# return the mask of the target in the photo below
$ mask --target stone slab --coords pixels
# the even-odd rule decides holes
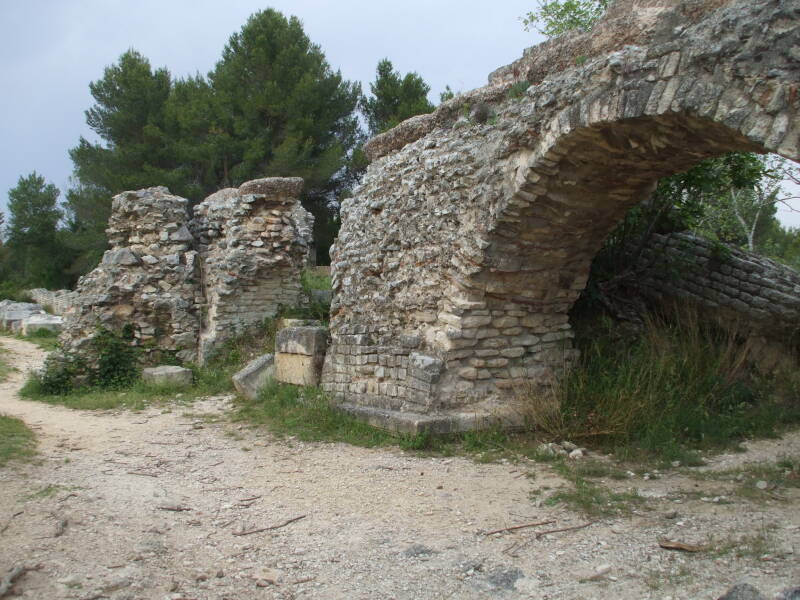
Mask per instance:
[[[311,386],[317,386],[320,382],[322,367],[322,358],[319,356],[309,356],[301,354],[281,353],[276,353],[276,378],[279,382],[296,385]]]
[[[428,415],[417,413],[385,409],[342,402],[334,407],[374,427],[396,433],[416,435],[421,434],[446,434],[480,430],[499,427],[506,431],[521,429],[525,426],[525,418],[520,412],[509,409],[508,411],[496,410],[489,412],[458,412],[436,415]]]
[[[44,314],[36,314],[22,320],[21,325],[21,331],[23,335],[27,336],[39,331],[43,331],[60,332],[63,327],[63,318],[59,316],[55,316]]]
[[[295,354],[308,356],[312,356],[324,355],[327,349],[328,339],[328,330],[323,327],[311,327],[306,326],[286,328],[278,331],[276,338],[276,349],[277,353]]]
[[[275,360],[273,354],[265,354],[251,361],[241,370],[233,375],[232,379],[235,388],[240,395],[251,400],[255,400],[261,391],[271,379],[275,378]]]
[[[191,385],[193,382],[193,374],[191,370],[183,367],[165,365],[151,368],[145,368],[142,372],[142,379],[145,383],[162,386],[172,386],[177,387]]]

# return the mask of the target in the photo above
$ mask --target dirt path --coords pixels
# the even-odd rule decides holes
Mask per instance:
[[[21,597],[39,599],[207,599],[314,598],[327,599],[512,598],[563,599],[716,598],[735,582],[749,581],[769,595],[800,581],[798,535],[800,528],[797,488],[781,490],[779,498],[756,502],[719,496],[735,484],[698,481],[676,474],[646,481],[639,477],[612,484],[618,488],[638,491],[649,498],[632,516],[602,520],[584,529],[536,537],[537,531],[583,524],[587,519],[563,508],[544,506],[536,492],[563,484],[546,466],[534,464],[479,464],[463,458],[425,458],[396,451],[272,440],[267,434],[201,416],[225,413],[229,398],[209,398],[187,408],[151,408],[141,412],[82,412],[18,399],[15,394],[25,376],[21,370],[0,386],[0,412],[20,417],[36,430],[42,461],[0,470],[0,575],[15,565],[40,566],[22,577],[16,588]],[[773,453],[800,455],[800,434],[715,461],[726,467],[750,455],[774,459]],[[687,542],[730,541],[729,553],[682,554],[658,548],[659,537]],[[0,342],[17,356],[13,362],[24,371],[41,363],[44,353],[26,342],[3,337]],[[736,557],[735,542],[742,536],[765,539],[759,551]],[[552,525],[487,536],[483,532],[520,523],[554,520]],[[238,533],[282,524],[301,516],[283,527],[244,536]]]

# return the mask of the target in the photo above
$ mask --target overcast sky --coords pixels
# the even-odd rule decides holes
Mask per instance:
[[[275,0],[265,3],[247,0],[0,0],[0,67],[4,91],[0,96],[0,208],[5,208],[8,190],[16,185],[18,178],[35,170],[65,191],[71,171],[68,149],[76,145],[80,136],[91,137],[83,113],[92,103],[87,84],[102,77],[104,67],[113,63],[127,48],[135,48],[149,59],[154,68],[166,66],[175,78],[211,70],[231,34],[239,30],[251,13],[270,6],[300,18],[310,39],[322,48],[330,64],[348,79],[361,81],[366,92],[379,60],[387,56],[402,73],[417,71],[432,88],[431,98],[435,103],[447,83],[455,90],[467,90],[484,85],[490,72],[520,57],[523,49],[541,41],[541,35],[524,31],[518,18],[535,5],[535,0],[504,0],[499,3],[473,0],[340,0],[331,3],[318,0]],[[789,222],[800,226],[800,214],[794,214]]]

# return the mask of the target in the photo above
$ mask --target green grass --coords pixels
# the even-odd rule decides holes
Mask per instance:
[[[746,438],[774,436],[788,426],[800,423],[800,377],[795,373],[772,378],[757,375],[749,366],[750,348],[733,334],[720,332],[700,323],[696,315],[685,312],[670,320],[653,315],[638,338],[620,340],[619,333],[609,326],[582,335],[581,358],[549,395],[527,394],[526,399],[536,426],[557,438],[578,441],[613,452],[622,460],[668,463],[677,460],[686,465],[700,464],[698,452],[730,449]]]
[[[684,472],[694,479],[724,482],[729,482],[735,485],[735,495],[752,500],[764,500],[780,498],[775,494],[786,488],[800,488],[800,457],[794,456],[785,456],[774,462],[764,462],[745,465],[741,467],[716,471],[704,471],[700,472],[691,470]],[[756,484],[761,481],[767,482],[767,489],[759,489]]]
[[[21,460],[29,458],[35,454],[35,438],[33,432],[20,420],[0,414],[0,467],[4,466],[12,460]]]
[[[34,343],[44,350],[49,352],[58,348],[58,333],[46,330],[38,330],[26,336],[19,334],[14,336],[18,339]]]
[[[772,553],[776,546],[775,537],[772,528],[762,525],[761,530],[756,533],[742,535],[714,541],[711,546],[710,551],[716,557],[732,555],[738,558],[760,558],[765,555]]]
[[[4,381],[12,371],[17,370],[12,366],[7,363],[6,357],[9,352],[6,348],[0,346],[0,382]]]
[[[305,291],[314,290],[331,290],[331,276],[318,273],[311,269],[307,269],[303,271],[301,282]]]
[[[634,492],[615,492],[600,484],[590,481],[586,477],[601,477],[618,475],[617,470],[611,467],[607,468],[599,462],[595,462],[587,464],[581,461],[573,462],[558,460],[552,464],[553,470],[564,478],[568,483],[570,487],[564,490],[556,491],[545,500],[545,504],[551,506],[559,504],[563,504],[571,509],[584,514],[588,517],[596,518],[629,514],[634,507],[641,505],[645,500]]]
[[[25,500],[36,500],[43,499],[51,497],[60,491],[64,489],[63,486],[58,485],[54,484],[49,484],[34,492],[32,492],[24,497]]]
[[[61,405],[69,408],[83,410],[105,410],[123,408],[134,410],[140,410],[152,404],[160,404],[176,400],[176,395],[181,394],[180,401],[188,401],[197,396],[188,392],[194,391],[191,387],[178,388],[174,387],[167,388],[149,385],[139,382],[126,389],[114,390],[91,388],[81,388],[68,393],[56,394],[49,394],[42,392],[40,383],[35,379],[30,379],[22,388],[20,395],[25,398],[54,405]]]
[[[239,421],[245,421],[253,424],[264,425],[273,433],[281,437],[292,436],[302,441],[314,441],[345,442],[353,445],[367,447],[384,446],[398,443],[397,439],[386,432],[363,423],[346,414],[333,409],[323,393],[316,388],[285,385],[273,381],[264,388],[256,401],[240,400],[234,418]]]

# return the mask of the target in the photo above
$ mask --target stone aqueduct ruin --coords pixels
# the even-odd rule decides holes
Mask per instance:
[[[528,50],[520,60],[491,74],[488,85],[443,103],[434,113],[415,117],[370,141],[365,149],[372,163],[354,197],[342,202],[342,229],[332,252],[334,297],[331,309],[331,341],[321,383],[340,406],[379,425],[405,430],[470,428],[487,418],[511,418],[518,386],[547,384],[573,357],[568,311],[585,286],[591,261],[606,237],[630,207],[648,197],[659,178],[686,169],[705,158],[733,151],[773,152],[800,160],[800,0],[616,0],[591,33],[568,34]],[[195,358],[234,328],[274,312],[278,303],[298,296],[297,279],[307,248],[307,220],[297,202],[297,180],[261,180],[209,197],[191,221],[183,206],[171,207],[166,238],[152,222],[146,235],[125,232],[129,253],[119,250],[82,282],[82,292],[101,296],[77,309],[65,338],[74,345],[87,337],[91,319],[142,318],[147,336],[163,335],[156,342]],[[743,313],[758,327],[776,335],[797,330],[800,319],[800,276],[771,263],[736,254],[725,272],[709,272],[709,251],[701,241],[684,236],[681,246],[669,239],[658,242],[674,255],[692,247],[690,262],[701,271],[686,279],[679,293],[711,308],[722,318]],[[119,285],[119,265],[127,260],[138,274]],[[663,282],[651,274],[644,286],[656,297]],[[147,321],[167,311],[160,324]]]
[[[355,197],[342,203],[342,228],[332,256],[335,292],[331,323],[332,344],[326,358],[323,387],[336,398],[374,421],[413,429],[423,423],[438,429],[470,427],[476,417],[506,414],[516,386],[523,381],[546,382],[571,358],[568,311],[586,284],[590,263],[604,240],[630,207],[648,197],[658,178],[685,170],[703,159],[731,151],[773,152],[794,160],[800,159],[799,85],[800,81],[800,2],[796,0],[616,0],[592,33],[563,36],[528,50],[520,60],[491,74],[489,85],[444,103],[433,114],[415,117],[370,141],[366,149],[372,163]],[[511,85],[521,81],[531,84],[518,99]]]

